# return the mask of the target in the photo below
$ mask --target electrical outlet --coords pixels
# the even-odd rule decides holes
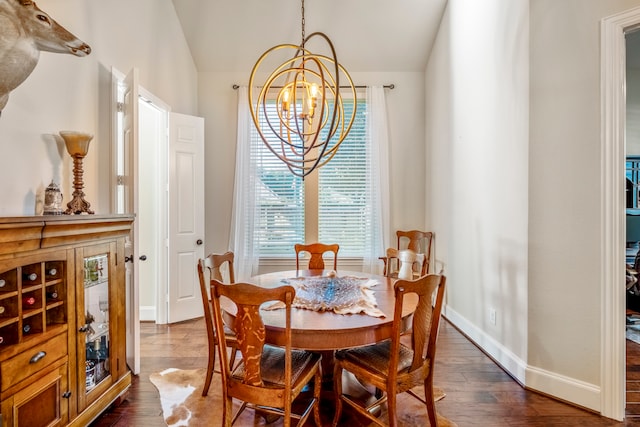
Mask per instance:
[[[489,311],[489,320],[491,324],[496,325],[496,310],[492,308],[490,308]]]

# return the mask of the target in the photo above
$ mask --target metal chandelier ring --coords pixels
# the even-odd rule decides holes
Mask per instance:
[[[276,157],[285,163],[293,174],[303,177],[330,161],[351,129],[357,111],[356,89],[348,72],[338,62],[333,45],[325,33],[315,32],[304,39],[301,46],[290,44],[277,45],[265,51],[253,67],[250,77],[248,92],[252,118],[257,131],[265,145]],[[255,81],[266,59],[273,60],[275,53],[287,49],[295,49],[295,54],[276,66],[259,89]],[[313,53],[304,46],[314,37],[324,39],[328,45],[332,56]],[[343,96],[340,92],[341,77],[348,82],[347,88],[353,99],[353,108],[350,115],[345,115]],[[272,95],[277,89],[277,95]]]

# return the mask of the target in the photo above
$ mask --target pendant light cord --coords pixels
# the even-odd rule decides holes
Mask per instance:
[[[302,38],[301,45],[304,50],[305,44],[305,11],[304,0],[301,0],[301,20]]]

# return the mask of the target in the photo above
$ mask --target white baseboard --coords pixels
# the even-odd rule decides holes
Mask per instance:
[[[140,321],[156,321],[156,307],[154,306],[141,306],[139,311]]]
[[[526,386],[529,388],[571,403],[601,413],[601,390],[598,386],[535,367],[529,366],[527,369],[527,379]]]
[[[479,347],[522,386],[594,411],[600,412],[601,401],[600,390],[598,386],[535,367],[529,365],[489,335],[447,305],[443,312],[443,316]]]

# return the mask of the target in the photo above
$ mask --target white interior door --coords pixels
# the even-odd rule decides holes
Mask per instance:
[[[196,267],[198,259],[204,257],[204,118],[172,113],[170,117],[169,160],[169,274],[168,317],[169,323],[177,322],[203,316],[203,307],[199,287]]]
[[[138,209],[137,195],[138,187],[137,157],[138,153],[138,70],[134,69],[125,76],[112,69],[113,90],[112,103],[112,110],[116,111],[114,123],[115,139],[113,147],[114,156],[114,195],[113,200],[115,213],[136,213]],[[140,370],[140,362],[139,285],[139,274],[134,261],[139,259],[139,249],[137,244],[139,231],[138,220],[134,220],[132,230],[125,248],[125,257],[130,262],[125,262],[126,280],[126,346],[127,364],[134,374],[138,374]]]

